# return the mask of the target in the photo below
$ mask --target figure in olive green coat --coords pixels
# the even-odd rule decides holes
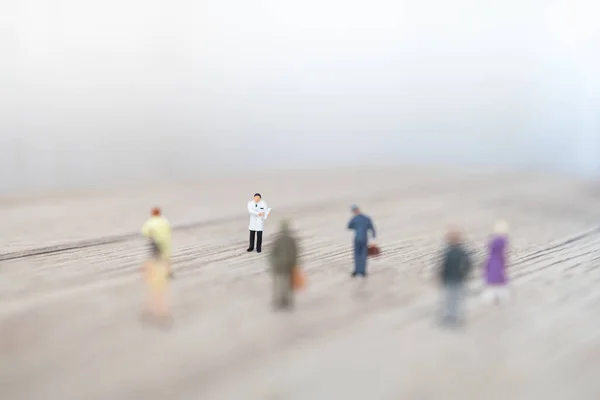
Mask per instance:
[[[292,270],[297,266],[298,257],[298,250],[296,240],[291,234],[289,226],[289,222],[285,220],[281,222],[280,231],[272,246],[269,256],[269,258],[274,285],[274,296],[273,300],[275,309],[289,309],[293,307]]]

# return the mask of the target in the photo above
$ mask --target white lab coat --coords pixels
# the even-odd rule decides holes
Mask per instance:
[[[250,215],[249,230],[252,231],[263,231],[265,218],[268,210],[266,202],[262,201],[262,200],[257,203],[253,201],[248,202],[247,208]],[[261,212],[265,213],[262,217],[257,215]]]

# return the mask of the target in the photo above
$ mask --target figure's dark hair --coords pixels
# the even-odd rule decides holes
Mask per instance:
[[[256,193],[255,192],[254,197],[258,196],[258,197],[262,198],[261,194],[260,193]]]

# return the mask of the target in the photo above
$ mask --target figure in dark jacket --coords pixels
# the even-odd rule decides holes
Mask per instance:
[[[296,239],[291,234],[289,227],[289,222],[285,220],[281,222],[280,231],[272,246],[272,248],[269,254],[269,258],[274,287],[274,307],[277,309],[291,309],[293,305],[292,273],[298,262],[298,251]]]
[[[442,315],[442,324],[455,325],[460,322],[461,315],[461,306],[464,293],[464,285],[472,266],[469,254],[463,246],[460,231],[453,229],[447,233],[447,245],[444,252],[441,264],[440,273],[440,279],[444,293]]]
[[[376,236],[376,232],[371,219],[367,216],[361,213],[360,209],[356,205],[352,205],[351,210],[354,215],[348,224],[348,230],[355,230],[354,247],[354,256],[355,266],[351,277],[361,276],[364,278],[367,274],[366,269],[367,265],[368,247],[368,233],[371,232],[373,240]]]

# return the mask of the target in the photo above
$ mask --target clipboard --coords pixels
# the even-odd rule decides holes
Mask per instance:
[[[273,208],[268,208],[263,217],[263,218],[265,221],[268,217],[272,209]]]

